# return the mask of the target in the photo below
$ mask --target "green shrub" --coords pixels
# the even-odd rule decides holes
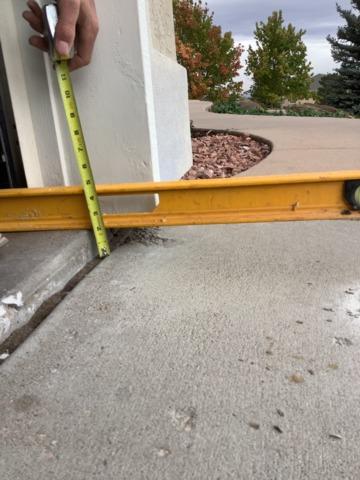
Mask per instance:
[[[319,117],[340,118],[349,118],[348,114],[342,111],[329,111],[321,110],[310,107],[303,107],[305,108],[290,109],[292,108],[287,109],[284,115],[288,116],[311,117]]]
[[[306,107],[302,108],[298,105],[296,109],[291,109],[270,111],[263,108],[249,109],[245,109],[239,105],[236,101],[230,101],[226,102],[215,102],[210,110],[215,113],[219,113],[243,115],[254,115],[277,116],[307,117],[319,117],[342,118],[349,118],[348,114],[342,111],[330,112],[317,110],[310,107]]]

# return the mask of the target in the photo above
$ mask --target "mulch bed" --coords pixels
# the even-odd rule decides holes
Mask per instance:
[[[194,135],[192,140],[193,156],[193,167],[183,176],[183,180],[226,178],[238,175],[259,163],[271,153],[271,149],[270,145],[256,140],[248,136],[214,132],[198,133]]]

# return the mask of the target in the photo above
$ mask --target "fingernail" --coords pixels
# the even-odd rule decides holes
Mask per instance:
[[[57,41],[56,44],[56,49],[59,55],[66,56],[68,56],[70,51],[70,48],[68,43],[64,41]]]

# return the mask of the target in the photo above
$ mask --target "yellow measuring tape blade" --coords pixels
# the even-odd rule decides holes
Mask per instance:
[[[55,67],[60,90],[74,151],[78,166],[94,233],[100,258],[110,255],[110,248],[104,223],[100,205],[93,176],[82,128],[75,98],[71,79],[68,65],[68,61],[55,62]]]

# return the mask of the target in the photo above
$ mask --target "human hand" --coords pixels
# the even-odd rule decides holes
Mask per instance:
[[[70,61],[69,66],[72,71],[87,65],[90,63],[95,42],[99,29],[98,19],[95,6],[94,0],[58,0],[59,20],[56,30],[55,37],[55,48],[60,55],[67,56],[74,45],[75,47],[75,55]],[[44,31],[44,27],[42,10],[39,5],[35,0],[28,0],[27,4],[30,9],[23,13],[23,17],[36,32],[43,35]],[[29,38],[29,43],[33,46],[43,51],[48,51],[48,41],[42,36],[34,35]]]

